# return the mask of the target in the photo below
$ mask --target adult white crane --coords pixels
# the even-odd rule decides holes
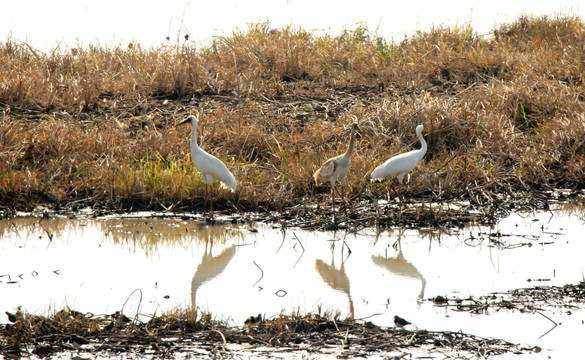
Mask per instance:
[[[204,218],[207,214],[207,203],[210,191],[209,187],[212,186],[213,180],[219,180],[222,187],[235,191],[236,189],[236,180],[232,173],[230,172],[222,161],[200,148],[197,142],[197,126],[198,118],[192,114],[186,119],[177,125],[177,126],[189,123],[192,127],[190,143],[191,159],[197,170],[201,173],[202,179],[205,185],[204,204]],[[211,216],[213,219],[213,197],[210,198],[210,208]]]
[[[331,193],[332,203],[334,206],[334,197],[335,185],[337,181],[343,182],[351,165],[351,157],[354,147],[355,137],[355,133],[359,128],[358,123],[353,123],[352,126],[349,145],[347,150],[345,153],[329,159],[324,162],[318,170],[314,173],[314,177],[316,184],[327,182],[329,182],[331,187]],[[342,198],[343,194],[341,194]]]
[[[372,182],[378,180],[382,180],[389,177],[392,178],[396,177],[399,183],[399,187],[398,194],[400,199],[402,199],[401,189],[401,185],[405,176],[411,177],[409,174],[422,159],[426,153],[427,149],[427,144],[422,135],[423,125],[418,125],[415,131],[421,143],[421,148],[417,150],[413,150],[402,154],[397,155],[385,161],[385,162],[374,169],[370,177]],[[392,183],[394,191],[396,192],[394,183]]]

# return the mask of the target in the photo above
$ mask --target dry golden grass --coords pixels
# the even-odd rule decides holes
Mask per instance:
[[[140,46],[76,48],[44,54],[9,39],[0,46],[0,203],[5,207],[29,208],[42,202],[72,208],[85,205],[128,210],[202,206],[202,182],[188,158],[188,128],[174,128],[175,122],[196,111],[201,115],[199,136],[203,148],[222,159],[238,179],[238,193],[221,193],[218,206],[244,211],[262,208],[278,209],[292,204],[320,202],[328,197],[327,186],[314,187],[311,175],[325,159],[345,151],[351,122],[358,119],[362,132],[345,185],[349,198],[369,198],[385,196],[387,184],[368,184],[368,172],[392,155],[420,146],[413,130],[418,123],[424,123],[429,149],[405,190],[408,196],[438,200],[500,191],[535,190],[562,187],[582,188],[585,183],[584,23],[577,17],[524,17],[494,30],[489,36],[480,36],[470,28],[436,28],[392,44],[361,27],[335,36],[317,36],[297,28],[273,29],[261,23],[225,38],[217,38],[208,48],[168,47],[144,50]]]

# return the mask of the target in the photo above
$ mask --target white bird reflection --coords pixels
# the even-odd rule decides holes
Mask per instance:
[[[196,292],[202,285],[210,281],[224,271],[229,263],[234,257],[236,250],[235,245],[231,245],[230,247],[223,249],[221,253],[216,256],[212,256],[213,241],[208,239],[207,240],[205,246],[205,250],[200,263],[197,268],[193,276],[191,284],[191,301],[192,309],[196,309]]]
[[[406,260],[403,254],[400,243],[400,238],[398,241],[398,253],[396,257],[390,257],[374,255],[370,255],[374,264],[398,276],[420,280],[421,284],[421,288],[417,298],[419,302],[423,300],[426,286],[426,279],[412,263]]]
[[[341,265],[338,270],[335,264],[335,258],[333,250],[332,252],[331,263],[327,264],[318,258],[315,263],[315,269],[326,283],[333,289],[345,293],[348,299],[349,307],[349,313],[351,318],[354,319],[354,305],[350,293],[350,282],[345,270],[345,262],[349,256],[349,254],[344,260],[343,253],[343,244],[342,247]]]

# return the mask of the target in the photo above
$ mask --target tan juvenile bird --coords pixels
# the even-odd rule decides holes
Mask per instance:
[[[334,199],[335,195],[334,194],[336,182],[338,181],[342,183],[346,176],[351,164],[351,157],[354,147],[355,137],[355,133],[359,128],[357,123],[353,123],[351,133],[349,145],[347,150],[345,153],[329,159],[324,162],[318,170],[314,174],[314,178],[317,185],[326,182],[330,182],[331,190],[332,204],[335,205]],[[343,199],[343,194],[340,195]]]

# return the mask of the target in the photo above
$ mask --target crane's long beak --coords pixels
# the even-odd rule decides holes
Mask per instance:
[[[190,117],[188,117],[188,118],[177,124],[176,126],[179,126],[187,123],[191,123],[191,121],[192,121]]]

